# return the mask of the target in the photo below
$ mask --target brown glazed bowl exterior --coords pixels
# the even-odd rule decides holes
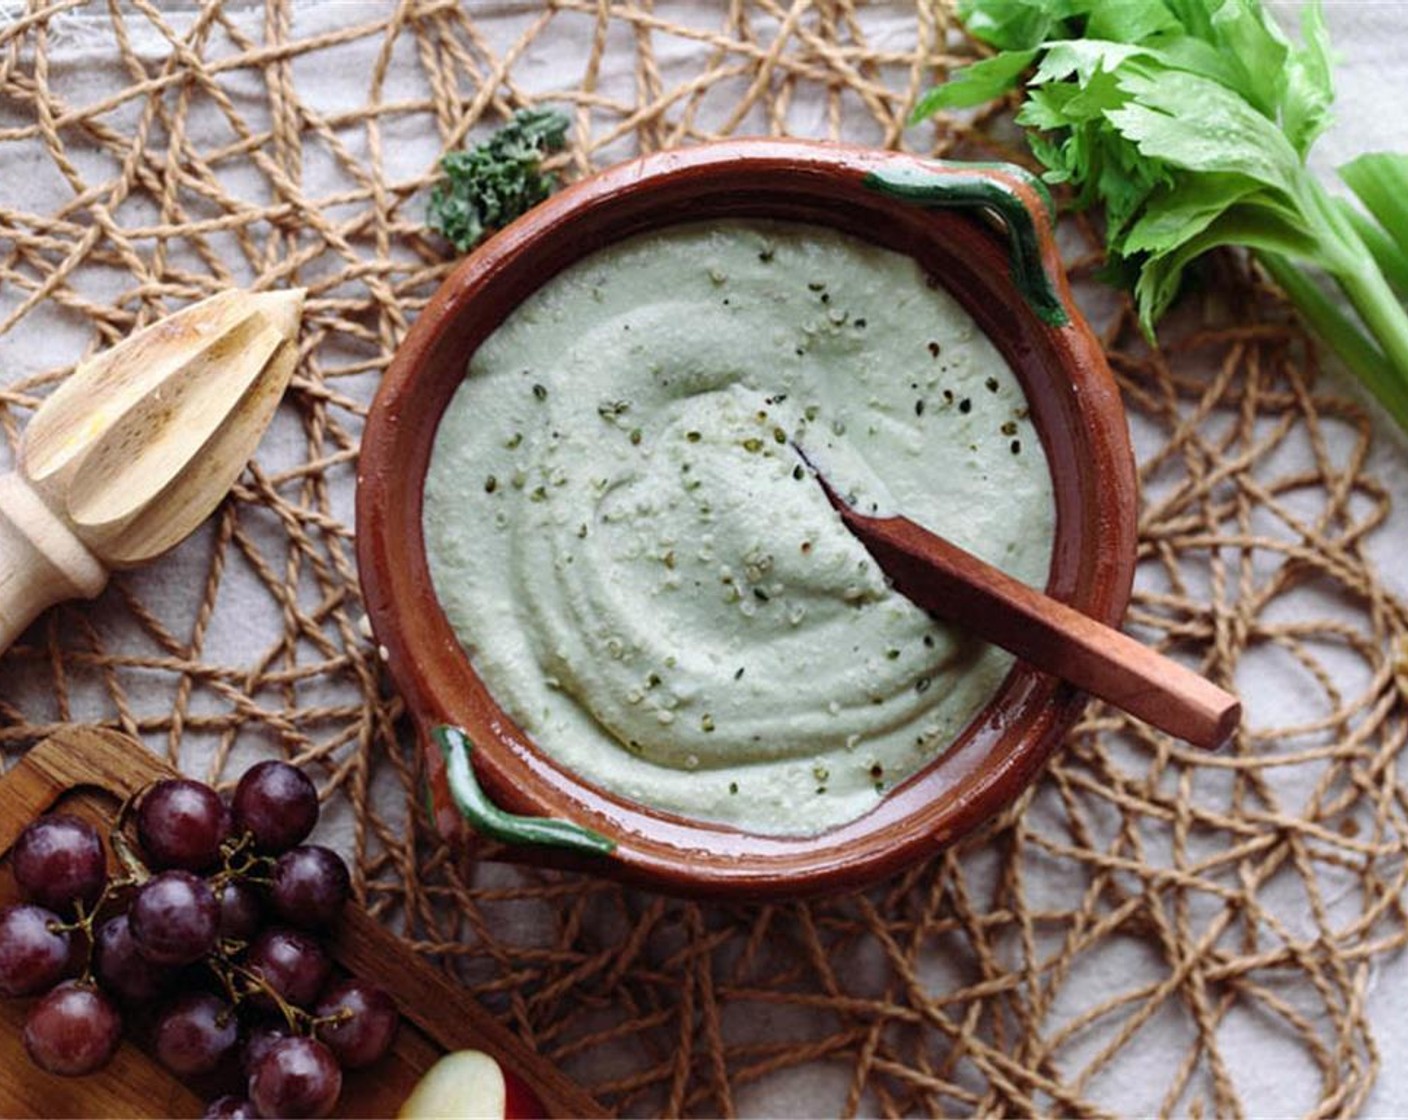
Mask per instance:
[[[1136,480],[1122,404],[1098,343],[1073,306],[1041,200],[1026,182],[1017,188],[1035,221],[1037,247],[1070,321],[1054,327],[1033,312],[1013,281],[1006,238],[973,210],[927,209],[880,194],[864,181],[867,173],[930,174],[936,165],[907,155],[794,141],[742,140],[648,155],[565,189],[486,242],[453,271],[418,318],[390,365],[370,414],[362,443],[357,501],[357,554],[366,607],[388,667],[420,730],[424,771],[438,828],[451,840],[468,840],[428,731],[442,722],[461,726],[475,745],[474,770],[487,795],[508,813],[575,820],[616,842],[613,857],[569,856],[539,847],[519,849],[513,857],[596,871],[673,893],[730,897],[775,897],[852,889],[874,882],[944,847],[998,813],[1028,785],[1082,711],[1085,695],[1018,663],[988,706],[940,757],[878,800],[875,810],[848,824],[809,838],[766,837],[665,813],[616,797],[558,766],[502,711],[474,671],[438,604],[429,574],[422,530],[423,484],[438,423],[464,374],[469,356],[521,301],[565,266],[616,240],[672,223],[726,217],[763,217],[828,225],[911,255],[967,309],[1020,377],[1052,471],[1057,511],[1056,540],[1047,591],[1104,623],[1118,626],[1127,605],[1135,555]],[[1004,170],[974,164],[968,173],[1003,178]]]

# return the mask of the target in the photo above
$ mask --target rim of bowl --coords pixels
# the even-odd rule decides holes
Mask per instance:
[[[862,183],[869,172],[933,172],[935,163],[906,154],[807,141],[727,140],[654,154],[612,167],[562,190],[474,250],[442,283],[393,356],[368,416],[360,453],[356,502],[356,549],[365,607],[387,667],[417,726],[437,827],[448,835],[464,828],[448,799],[441,758],[427,737],[432,725],[459,724],[475,743],[474,772],[491,799],[510,813],[571,819],[613,839],[617,850],[603,859],[523,849],[523,859],[586,868],[676,893],[761,897],[843,890],[870,884],[947,845],[994,816],[1023,791],[1082,712],[1085,694],[1019,663],[965,732],[925,766],[880,798],[875,809],[851,823],[808,837],[765,836],[672,815],[614,796],[557,765],[500,709],[475,673],[439,605],[428,572],[421,518],[424,478],[439,421],[474,349],[521,301],[566,266],[607,244],[649,229],[710,217],[768,217],[826,224],[900,250],[954,279],[940,281],[985,331],[1020,379],[1040,435],[1056,491],[1057,521],[1048,591],[1105,623],[1118,626],[1128,603],[1135,557],[1136,477],[1123,405],[1100,346],[1074,304],[1040,199],[1028,189],[1024,201],[1035,214],[1041,257],[1070,320],[1062,326],[1045,324],[1023,300],[1009,273],[1006,244],[989,223],[955,209],[926,210],[881,194]],[[951,164],[980,175],[1002,176],[1001,167]]]

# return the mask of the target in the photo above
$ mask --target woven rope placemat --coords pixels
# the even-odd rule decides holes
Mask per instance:
[[[1405,802],[1395,774],[1405,736],[1408,612],[1386,589],[1363,550],[1391,513],[1385,488],[1365,471],[1371,427],[1360,406],[1317,387],[1314,353],[1274,299],[1228,257],[1151,351],[1123,306],[1092,284],[1082,285],[1124,392],[1142,459],[1141,559],[1131,629],[1245,693],[1249,727],[1225,754],[1196,755],[1095,705],[1031,794],[985,832],[876,890],[820,903],[723,907],[680,902],[581,877],[457,862],[432,839],[418,804],[411,737],[364,632],[351,544],[355,455],[367,404],[394,348],[451,263],[447,248],[421,227],[435,159],[529,102],[567,106],[575,125],[561,168],[569,178],[640,151],[742,133],[801,134],[957,155],[1023,157],[1001,117],[904,130],[907,107],[964,47],[937,5],[814,0],[311,3],[36,3],[0,30],[0,418],[11,455],[25,421],[80,357],[167,311],[231,284],[309,288],[301,362],[288,401],[252,465],[207,527],[156,566],[118,577],[97,602],[52,610],[0,662],[0,741],[7,763],[64,720],[99,722],[136,734],[194,774],[225,780],[256,758],[282,754],[309,769],[326,795],[325,835],[355,858],[360,896],[419,951],[453,969],[514,1028],[621,1113],[1242,1114],[1273,1098],[1279,1111],[1342,1115],[1362,1106],[1379,1066],[1365,999],[1375,968],[1404,942]],[[1064,241],[1078,278],[1099,260],[1092,230],[1071,220]]]

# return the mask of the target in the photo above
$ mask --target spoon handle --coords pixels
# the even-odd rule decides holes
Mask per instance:
[[[1240,723],[1241,705],[1235,697],[1184,666],[1055,599],[1050,598],[906,518],[872,518],[842,506],[841,517],[869,551],[897,589],[911,601],[987,641],[1174,736],[1200,747],[1214,748],[1223,744]]]

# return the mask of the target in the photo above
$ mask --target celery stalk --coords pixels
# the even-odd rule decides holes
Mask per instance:
[[[1403,253],[1408,254],[1408,155],[1384,152],[1363,154],[1338,169],[1340,176],[1374,217]]]
[[[1253,255],[1295,306],[1313,332],[1328,344],[1351,373],[1373,393],[1400,426],[1408,431],[1408,383],[1398,376],[1381,351],[1365,334],[1299,266],[1281,254],[1260,250]]]
[[[1381,227],[1346,200],[1339,199],[1340,207],[1343,214],[1370,252],[1379,268],[1400,299],[1408,298],[1408,252],[1401,248]]]

